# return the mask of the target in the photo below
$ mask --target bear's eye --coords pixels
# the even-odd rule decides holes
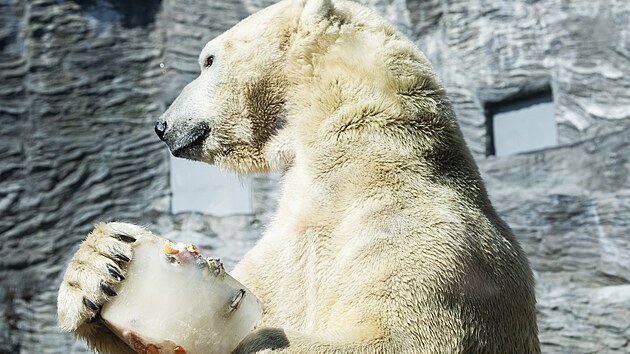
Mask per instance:
[[[210,67],[213,63],[215,58],[214,55],[211,55],[207,57],[205,62],[205,66],[206,68]]]

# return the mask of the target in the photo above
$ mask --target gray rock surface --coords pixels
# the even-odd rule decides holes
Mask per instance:
[[[630,162],[628,156],[630,149],[630,126],[620,131],[568,146],[506,158],[489,158],[479,163],[495,206],[506,222],[511,226],[529,257],[537,282],[538,311],[541,342],[545,353],[630,353],[630,218]]]
[[[164,102],[158,98],[163,90],[162,75],[159,65],[163,50],[153,44],[165,41],[153,23],[159,7],[132,9],[124,16],[105,1],[4,1],[0,2],[0,83],[0,251],[4,256],[0,260],[0,353],[67,353],[75,341],[69,336],[60,334],[56,327],[56,293],[64,267],[81,240],[96,221],[117,219],[139,221],[146,209],[168,210],[168,169],[166,152],[150,129],[152,122],[164,108]]]
[[[120,220],[141,223],[172,239],[198,243],[206,254],[221,256],[229,269],[259,237],[275,206],[278,176],[254,176],[253,214],[219,218],[191,213],[170,215],[167,152],[151,131],[153,122],[184,85],[198,73],[197,54],[205,42],[272,1],[246,0],[211,2],[204,0],[0,0],[0,250],[4,256],[0,261],[0,353],[83,353],[84,346],[56,329],[56,291],[67,261],[95,221]],[[428,56],[446,86],[468,142],[477,159],[497,209],[514,230],[528,254],[538,280],[540,338],[545,353],[607,353],[630,352],[630,176],[630,2],[623,0],[493,0],[364,0],[413,39]],[[552,89],[560,148],[501,158],[486,157],[490,138],[485,108],[490,104]]]

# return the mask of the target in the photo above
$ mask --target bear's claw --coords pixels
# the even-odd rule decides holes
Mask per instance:
[[[101,282],[100,287],[103,292],[107,295],[111,297],[119,295],[109,286],[109,285],[104,282]]]
[[[106,266],[109,273],[112,277],[118,281],[121,281],[125,279],[121,272],[115,265],[109,263],[108,262]]]
[[[128,243],[134,243],[136,240],[137,239],[129,235],[121,233],[117,233],[112,236],[119,240]]]
[[[113,253],[112,255],[118,260],[125,263],[130,261],[130,258],[121,253]]]
[[[83,297],[83,304],[90,309],[94,311],[99,311],[100,309],[100,307],[94,303],[94,302],[89,299],[85,297]]]

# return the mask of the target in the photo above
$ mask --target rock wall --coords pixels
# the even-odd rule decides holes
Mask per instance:
[[[152,123],[163,110],[163,76],[159,66],[164,50],[154,44],[165,42],[162,33],[155,25],[160,3],[147,0],[148,8],[133,8],[124,2],[86,1],[41,1],[1,0],[0,5],[0,83],[0,250],[5,256],[0,261],[0,353],[67,353],[75,340],[56,329],[56,293],[64,267],[81,240],[96,221],[118,219],[140,222],[146,209],[168,210],[168,169],[166,152],[150,129]]]
[[[629,173],[630,126],[619,132],[603,135],[580,143],[539,152],[499,159],[490,158],[479,162],[495,207],[514,231],[527,254],[536,276],[540,338],[545,353],[629,353],[630,325],[630,241],[629,233],[630,197]]]
[[[202,0],[0,0],[0,217],[0,311],[0,353],[84,353],[84,346],[56,329],[56,292],[64,267],[78,244],[94,223],[103,220],[123,220],[142,223],[171,238],[194,241],[232,266],[258,237],[275,204],[278,177],[255,176],[254,214],[221,218],[196,214],[169,214],[168,154],[151,129],[154,121],[184,85],[198,73],[196,56],[205,42],[272,1],[248,0],[221,2]],[[630,3],[624,0],[495,0],[365,0],[368,4],[398,26],[427,54],[447,88],[467,140],[477,158],[496,207],[513,228],[527,252],[538,279],[540,337],[546,353],[599,353],[630,352],[630,267],[629,240],[630,190],[629,173],[630,71]],[[552,91],[561,147],[503,158],[486,157],[490,138],[485,110],[488,105],[548,90]]]

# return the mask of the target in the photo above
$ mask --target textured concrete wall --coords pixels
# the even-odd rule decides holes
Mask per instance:
[[[245,0],[228,2],[201,0],[0,0],[0,250],[4,256],[0,260],[0,353],[53,353],[84,352],[83,346],[55,328],[55,294],[66,262],[95,221],[116,219],[149,224],[152,229],[171,238],[192,241],[233,265],[256,240],[275,203],[277,177],[255,176],[254,215],[219,218],[194,214],[169,214],[168,160],[165,149],[152,132],[152,123],[183,86],[198,73],[196,57],[203,44],[244,17],[274,1]],[[544,352],[550,353],[630,352],[630,237],[629,127],[630,117],[630,3],[624,0],[458,0],[364,0],[413,39],[433,63],[448,90],[468,142],[479,161],[495,205],[523,243],[538,278],[539,319]],[[488,140],[485,105],[551,89],[555,103],[560,147],[513,157],[486,158]]]

